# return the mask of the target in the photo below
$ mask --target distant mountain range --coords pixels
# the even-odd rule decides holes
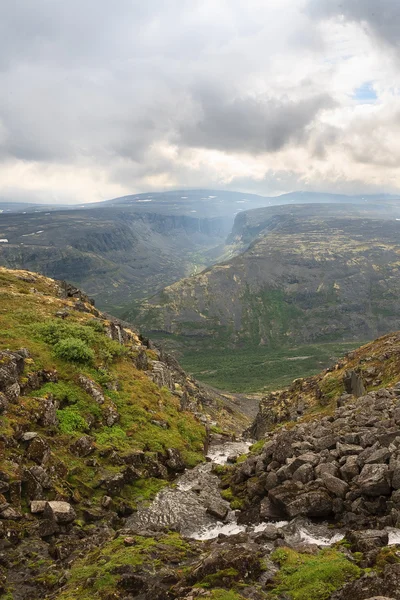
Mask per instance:
[[[194,274],[215,263],[235,255],[245,248],[247,242],[243,239],[240,243],[232,238],[244,215],[255,215],[246,218],[251,230],[250,220],[258,217],[257,209],[278,204],[291,206],[300,200],[310,205],[325,203],[346,207],[350,204],[381,214],[400,214],[397,196],[380,195],[368,196],[351,196],[296,192],[276,197],[269,197],[222,190],[200,189],[138,194],[131,195],[102,202],[68,207],[0,201],[0,264],[8,267],[30,269],[58,279],[67,279],[80,286],[96,299],[98,306],[119,314],[135,301],[152,296],[167,286],[184,277]]]

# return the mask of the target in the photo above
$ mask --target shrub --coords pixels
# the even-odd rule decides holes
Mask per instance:
[[[56,357],[72,362],[83,364],[87,364],[93,362],[94,358],[94,352],[84,341],[78,338],[71,337],[60,340],[54,347],[54,353]]]
[[[68,407],[62,410],[57,410],[57,415],[59,422],[59,427],[61,432],[65,434],[72,434],[78,431],[83,432],[88,430],[88,425],[85,419],[73,408]]]
[[[37,324],[33,326],[34,330],[41,339],[50,345],[54,345],[63,339],[72,338],[80,339],[87,343],[93,343],[96,335],[92,328],[72,323],[67,323],[61,320],[55,319],[53,320],[49,320],[44,323]]]

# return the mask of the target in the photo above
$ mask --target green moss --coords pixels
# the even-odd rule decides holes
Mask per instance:
[[[260,439],[252,445],[250,446],[250,450],[253,454],[257,454],[261,453],[262,449],[263,449],[266,442],[265,443],[265,439]]]
[[[351,562],[341,553],[334,549],[329,548],[321,551],[315,555],[301,554],[287,548],[282,548],[277,550],[272,554],[271,558],[280,565],[281,569],[276,578],[276,585],[271,594],[271,598],[279,598],[285,595],[292,600],[328,600],[333,592],[338,589],[348,581],[361,577],[362,571],[358,566]]]
[[[387,564],[391,564],[400,563],[400,553],[396,546],[390,546],[381,549],[378,554],[375,564],[375,569],[380,572],[384,569]]]
[[[62,434],[72,434],[76,432],[84,432],[89,429],[88,424],[84,418],[80,414],[75,408],[68,407],[57,411],[57,417],[59,421],[59,428]]]
[[[232,582],[236,581],[240,576],[239,572],[233,568],[227,568],[206,576],[196,587],[210,588],[219,585],[231,586]]]
[[[147,572],[152,573],[163,564],[183,562],[191,553],[190,545],[176,533],[168,533],[157,539],[138,536],[131,538],[129,545],[125,545],[123,537],[119,537],[107,543],[102,547],[91,552],[83,559],[76,561],[70,570],[68,582],[64,591],[58,596],[58,600],[90,600],[94,598],[105,599],[118,588],[119,574],[121,567],[126,567],[136,572]]]
[[[245,600],[244,596],[241,595],[234,591],[230,590],[230,591],[222,589],[212,589],[208,598],[211,600]]]

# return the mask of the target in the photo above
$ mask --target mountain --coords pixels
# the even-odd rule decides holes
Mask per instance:
[[[249,432],[260,440],[254,445],[231,438],[250,423],[222,397],[203,387],[185,373],[177,362],[127,324],[97,310],[86,295],[72,285],[26,271],[0,268],[0,596],[6,600],[111,600],[188,600],[198,598],[214,600],[267,600],[272,598],[341,600],[364,599],[378,593],[397,600],[400,580],[396,542],[400,525],[399,396],[399,371],[400,333],[393,333],[348,355],[331,369],[312,378],[296,381],[286,390],[264,398]]]
[[[3,266],[33,270],[58,279],[66,279],[85,289],[102,308],[121,314],[129,305],[152,295],[178,280],[197,272],[223,259],[237,254],[240,248],[234,244],[226,247],[225,243],[236,217],[246,210],[284,203],[290,205],[300,196],[304,202],[329,201],[348,207],[350,201],[370,208],[380,197],[356,197],[298,192],[277,197],[266,197],[222,190],[203,189],[137,194],[100,202],[64,207],[48,205],[2,202],[0,206],[0,262]],[[398,204],[393,197],[382,196],[380,203],[395,211]]]
[[[400,313],[397,301],[400,291],[399,255],[400,251],[400,225],[391,208],[323,205],[297,205],[254,210],[238,215],[228,242],[239,255],[165,288],[162,292],[144,302],[136,313],[130,315],[142,328],[156,336],[163,336],[165,342],[171,346],[178,341],[180,345],[182,358],[185,365],[185,353],[189,352],[194,363],[195,349],[210,353],[210,370],[215,349],[243,351],[256,348],[278,351],[282,348],[339,341],[358,342],[368,340],[400,326]]]

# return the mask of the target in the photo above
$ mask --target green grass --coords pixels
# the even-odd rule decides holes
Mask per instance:
[[[281,569],[276,577],[276,584],[270,595],[271,599],[284,597],[293,600],[328,600],[333,592],[343,586],[346,582],[361,577],[362,571],[358,566],[348,560],[345,555],[332,548],[324,549],[315,555],[301,554],[287,548],[282,548],[277,550],[272,554],[271,558],[280,565]]]
[[[278,389],[290,384],[296,378],[314,375],[333,363],[347,352],[359,346],[362,342],[330,342],[317,344],[300,346],[290,348],[284,347],[277,348],[255,347],[236,349],[202,349],[195,351],[189,348],[183,349],[179,359],[183,368],[199,380],[217,388],[233,392],[252,392]]]

